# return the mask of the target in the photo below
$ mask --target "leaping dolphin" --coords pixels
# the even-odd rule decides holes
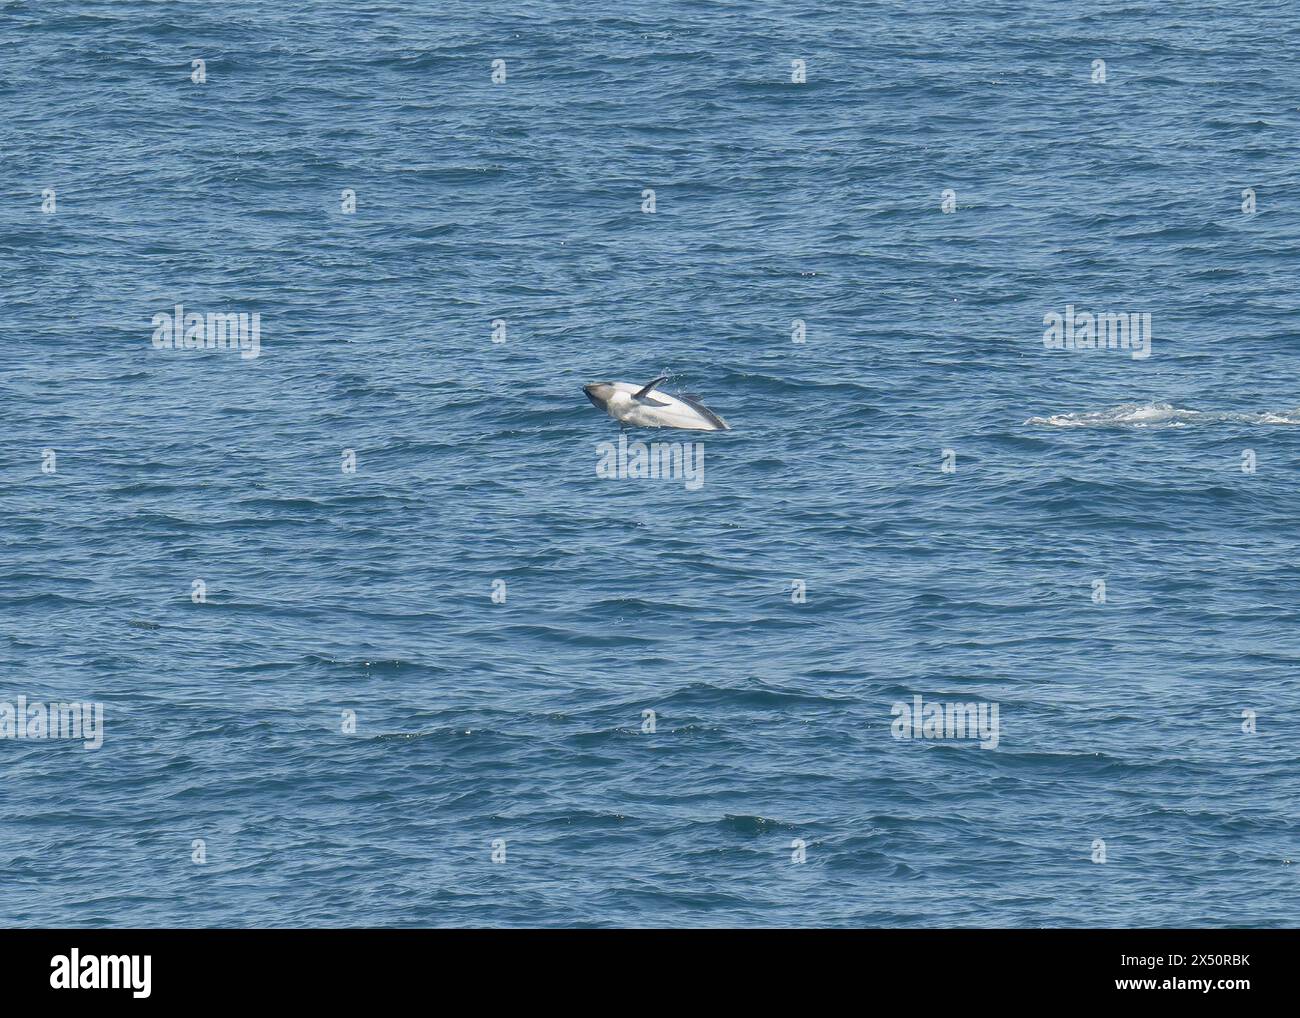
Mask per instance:
[[[719,416],[700,403],[697,397],[689,395],[673,396],[653,390],[670,376],[662,375],[643,386],[622,382],[599,382],[584,386],[584,393],[593,404],[621,423],[644,427],[663,427],[692,430],[719,431],[731,430],[729,425]]]

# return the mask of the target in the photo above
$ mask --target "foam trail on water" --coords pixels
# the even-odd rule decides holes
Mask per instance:
[[[1300,425],[1300,409],[1282,412],[1241,413],[1237,412],[1203,411],[1177,408],[1167,403],[1129,403],[1103,410],[1065,413],[1031,417],[1026,421],[1026,425],[1072,428],[1107,427],[1157,428],[1178,428],[1201,424],[1231,423],[1253,425]]]

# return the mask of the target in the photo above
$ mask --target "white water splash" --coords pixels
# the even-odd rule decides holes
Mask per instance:
[[[1179,428],[1200,424],[1230,423],[1252,425],[1300,425],[1300,409],[1278,413],[1272,412],[1249,413],[1179,409],[1167,403],[1130,403],[1099,411],[1078,412],[1032,417],[1024,423],[1028,425],[1073,428],[1107,427],[1158,428]]]

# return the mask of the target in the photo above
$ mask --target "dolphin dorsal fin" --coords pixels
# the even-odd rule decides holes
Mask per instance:
[[[639,400],[644,398],[661,383],[667,380],[670,376],[665,374],[657,377],[647,384],[636,393],[633,398]]]

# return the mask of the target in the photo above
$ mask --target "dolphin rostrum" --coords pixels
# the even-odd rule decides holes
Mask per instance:
[[[686,395],[673,396],[654,390],[670,376],[662,375],[643,386],[622,382],[599,382],[584,386],[585,395],[596,406],[621,423],[644,427],[663,427],[692,430],[717,431],[730,430],[730,426],[719,416],[703,405],[696,396]]]

